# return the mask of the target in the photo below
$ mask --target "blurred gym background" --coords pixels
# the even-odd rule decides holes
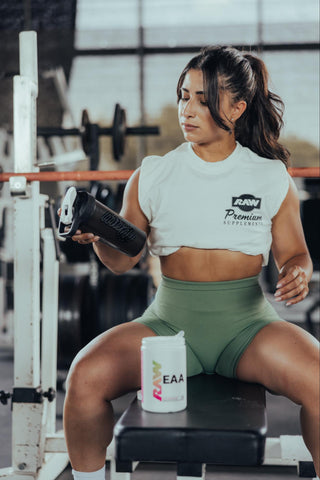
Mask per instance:
[[[257,52],[265,61],[270,74],[271,90],[281,96],[285,104],[284,127],[281,140],[291,152],[291,167],[311,167],[319,165],[319,0],[185,0],[11,0],[1,0],[0,9],[0,171],[13,171],[12,133],[13,101],[13,76],[19,73],[19,31],[35,30],[38,35],[39,94],[37,104],[37,121],[39,129],[57,128],[55,135],[37,135],[37,161],[41,171],[134,169],[139,166],[143,157],[149,154],[163,154],[184,141],[176,118],[176,85],[179,74],[189,59],[205,45],[226,44]],[[113,325],[137,318],[152,300],[159,277],[158,264],[146,254],[137,267],[127,274],[117,277],[99,264],[90,247],[76,245],[61,241],[58,359],[60,386],[62,390],[66,370],[77,351],[94,336]],[[7,183],[0,186],[0,388],[10,388],[13,333],[13,262],[12,201]],[[297,179],[304,229],[315,267],[310,294],[303,304],[289,309],[275,304],[282,317],[298,323],[319,337],[319,292],[320,198],[319,179]],[[153,125],[159,128],[159,135],[127,135],[116,156],[111,136],[87,138],[85,147],[80,135],[64,136],[61,129],[81,128],[86,110],[86,122],[103,127],[113,127],[116,104],[120,105],[128,127]],[[125,182],[85,182],[76,186],[91,191],[99,200],[119,212]],[[51,205],[56,212],[67,187],[73,182],[41,184],[41,191],[49,196]],[[276,278],[272,257],[261,278],[267,294],[271,300]],[[1,467],[10,464],[6,445],[0,456]],[[0,408],[0,423],[7,418],[6,409]]]

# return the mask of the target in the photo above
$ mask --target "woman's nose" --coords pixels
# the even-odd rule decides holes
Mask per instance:
[[[194,102],[190,99],[185,103],[183,110],[183,115],[187,117],[193,117],[195,114]]]

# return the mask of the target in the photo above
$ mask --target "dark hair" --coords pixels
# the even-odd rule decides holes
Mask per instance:
[[[267,69],[263,61],[252,53],[241,52],[235,48],[224,46],[205,47],[198,55],[191,59],[182,72],[178,81],[177,88],[178,102],[181,97],[181,89],[185,76],[190,69],[202,70],[204,80],[204,94],[212,117],[218,126],[227,131],[231,131],[229,126],[224,122],[219,113],[219,91],[226,90],[230,92],[234,102],[245,100],[248,107],[237,121],[235,127],[235,136],[241,145],[248,147],[254,152],[263,157],[273,159],[279,159],[287,166],[290,154],[288,150],[278,142],[280,131],[283,125],[282,119],[284,107],[283,102],[279,96],[269,91],[268,86],[268,74]]]

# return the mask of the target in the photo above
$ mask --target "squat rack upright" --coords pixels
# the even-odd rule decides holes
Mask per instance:
[[[45,227],[44,218],[44,211],[48,196],[40,194],[39,181],[34,181],[29,184],[22,173],[28,171],[37,173],[39,169],[35,166],[36,154],[36,101],[38,93],[37,54],[37,37],[34,31],[20,33],[19,41],[20,53],[20,75],[14,76],[14,172],[9,181],[14,203],[14,382],[12,397],[12,466],[0,470],[0,479],[16,480],[54,480],[69,463],[63,433],[56,433],[56,404],[55,400],[57,352],[58,278],[58,261],[56,257],[53,232]],[[40,240],[43,244],[42,301],[42,316],[40,317]]]

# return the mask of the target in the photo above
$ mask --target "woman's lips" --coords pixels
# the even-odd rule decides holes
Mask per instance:
[[[189,132],[193,131],[198,128],[200,127],[194,126],[196,125],[186,123],[182,123],[182,126],[185,131]]]

